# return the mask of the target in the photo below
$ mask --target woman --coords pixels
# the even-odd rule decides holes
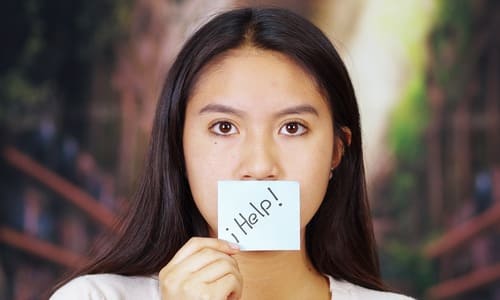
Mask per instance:
[[[381,281],[366,192],[358,109],[352,85],[344,65],[335,49],[321,31],[305,19],[283,9],[246,8],[231,11],[217,16],[196,32],[181,50],[168,75],[158,105],[145,169],[132,207],[119,237],[112,246],[55,293],[53,299],[331,299],[403,299],[407,297],[388,292]],[[300,236],[301,247],[299,251],[240,251],[238,246],[215,238],[217,230],[217,180],[292,180],[300,182]]]

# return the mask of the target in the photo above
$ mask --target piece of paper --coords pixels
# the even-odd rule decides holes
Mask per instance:
[[[218,238],[238,244],[241,250],[300,250],[300,190],[299,183],[294,181],[218,181]]]

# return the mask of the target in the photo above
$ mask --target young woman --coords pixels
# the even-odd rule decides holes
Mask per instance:
[[[358,108],[352,86],[344,65],[335,49],[321,31],[305,19],[282,9],[246,8],[231,11],[217,16],[196,32],[181,50],[168,75],[158,105],[144,172],[129,217],[125,218],[123,229],[113,245],[55,293],[51,299],[407,299],[407,297],[388,292],[381,281],[366,192]],[[240,251],[238,246],[216,238],[217,226],[217,180],[292,180],[300,182],[300,227],[301,247],[299,251]]]

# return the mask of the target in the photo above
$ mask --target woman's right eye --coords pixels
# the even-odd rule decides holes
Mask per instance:
[[[210,131],[217,135],[226,136],[232,135],[238,133],[236,126],[231,123],[227,121],[220,121],[210,126]]]

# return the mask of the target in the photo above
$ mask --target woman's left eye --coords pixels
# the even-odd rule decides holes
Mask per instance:
[[[285,124],[280,128],[279,133],[282,134],[290,136],[299,136],[304,134],[307,132],[307,128],[305,126],[298,122],[289,122]]]

